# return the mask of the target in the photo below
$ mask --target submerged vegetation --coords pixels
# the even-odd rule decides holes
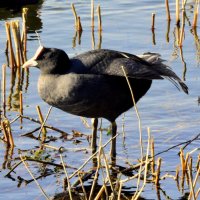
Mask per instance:
[[[199,182],[200,172],[200,161],[199,146],[187,152],[186,147],[200,139],[200,133],[189,140],[179,143],[155,154],[155,143],[156,139],[151,136],[150,128],[147,128],[147,141],[143,142],[142,138],[145,133],[141,129],[142,124],[136,104],[135,109],[138,118],[140,155],[137,155],[138,161],[125,163],[125,167],[112,162],[106,148],[114,138],[109,139],[106,143],[102,143],[102,134],[105,132],[109,133],[109,128],[103,128],[102,122],[98,130],[100,134],[98,139],[99,143],[97,151],[91,155],[90,147],[91,136],[74,129],[71,133],[67,133],[56,125],[52,126],[48,124],[48,119],[51,114],[51,106],[46,114],[46,116],[38,104],[36,107],[35,116],[25,115],[24,97],[23,93],[28,91],[30,75],[28,69],[22,69],[21,66],[27,59],[27,29],[26,22],[28,10],[24,7],[22,17],[22,29],[21,31],[19,21],[11,21],[5,22],[5,26],[7,37],[7,44],[5,52],[7,60],[6,64],[2,64],[1,83],[1,142],[5,144],[5,154],[1,172],[5,169],[10,169],[4,177],[18,181],[18,187],[23,184],[27,185],[34,182],[42,193],[46,199],[50,199],[49,195],[44,190],[41,180],[45,177],[54,175],[54,178],[60,177],[63,182],[63,193],[56,194],[54,199],[86,199],[90,200],[107,199],[142,199],[142,193],[147,185],[151,185],[152,189],[156,191],[157,199],[170,198],[162,188],[166,181],[170,181],[185,199],[198,199],[200,196],[200,186]],[[179,0],[176,0],[176,24],[174,28],[174,39],[175,51],[179,52],[183,65],[183,79],[184,81],[187,69],[183,54],[184,40],[186,36],[185,27],[186,22],[191,28],[191,33],[194,37],[194,41],[197,51],[197,59],[199,62],[200,42],[197,33],[197,29],[199,1],[194,4],[194,17],[192,23],[187,16],[186,11],[187,1],[182,1],[181,10]],[[92,48],[101,48],[103,30],[100,5],[97,6],[98,26],[98,45],[95,47],[94,29],[95,25],[94,8],[94,2],[91,0],[91,18]],[[176,168],[171,168],[170,171],[164,171],[163,166],[168,165],[168,161],[162,158],[162,154],[176,148],[180,148],[179,152],[180,161]],[[72,11],[75,21],[75,35],[72,42],[72,47],[76,46],[77,35],[78,37],[78,43],[81,44],[81,35],[84,29],[82,26],[81,19],[76,12],[75,5],[71,4]],[[19,152],[15,152],[15,140],[26,137],[39,142],[37,146],[26,150],[17,147]],[[67,154],[78,154],[77,158],[78,160],[80,155],[87,155],[87,158],[81,166],[77,167],[68,164]],[[19,129],[23,124],[27,120],[30,127],[30,131],[21,135],[17,135],[13,134],[12,129],[13,124],[20,123]],[[172,18],[170,12],[170,7],[167,0],[165,2],[167,17],[167,23],[166,41],[169,42],[170,22]],[[156,45],[156,14],[153,12],[151,25],[152,35],[152,44]],[[75,147],[62,146],[52,145],[58,140],[73,143]],[[90,130],[90,126],[85,118],[81,118],[83,125]],[[18,176],[19,167],[28,170],[22,175]],[[10,115],[6,113],[12,111],[17,111],[17,116]],[[7,76],[7,70],[10,70],[10,77]],[[122,133],[117,133],[116,138]],[[34,118],[38,115],[38,120]],[[84,146],[80,145],[82,143],[86,144]]]

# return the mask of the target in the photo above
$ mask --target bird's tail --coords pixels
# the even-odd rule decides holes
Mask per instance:
[[[179,86],[181,86],[182,90],[186,93],[188,94],[188,88],[186,84],[171,70],[171,68],[163,63],[166,60],[164,60],[160,58],[160,54],[155,53],[151,53],[147,52],[149,53],[144,53],[143,55],[139,55],[137,56],[152,64],[152,66],[162,77],[167,79],[170,80],[179,90]]]

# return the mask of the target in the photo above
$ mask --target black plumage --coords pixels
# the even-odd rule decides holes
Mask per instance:
[[[92,118],[105,118],[114,124],[117,117],[124,112],[133,107],[133,103],[130,91],[122,69],[122,65],[128,77],[134,96],[136,102],[148,91],[153,80],[166,78],[173,82],[176,86],[181,88],[186,93],[188,93],[188,88],[174,72],[167,66],[163,63],[158,54],[148,53],[141,55],[140,57],[127,53],[104,49],[90,51],[76,56],[70,59],[65,52],[59,49],[39,47],[34,57],[25,63],[23,67],[36,66],[42,71],[38,82],[38,90],[42,99],[49,104],[62,110],[72,114]]]

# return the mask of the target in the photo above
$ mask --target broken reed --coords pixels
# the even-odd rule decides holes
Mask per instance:
[[[155,31],[154,33],[155,27],[155,13],[152,13],[151,25],[152,35],[152,41],[153,45],[156,45],[155,36]]]
[[[13,148],[14,146],[14,142],[11,130],[11,128],[9,120],[5,118],[6,119],[2,120],[1,125],[1,127],[3,131],[4,136],[4,140],[7,144],[9,147]]]
[[[44,117],[43,116],[39,105],[37,105],[36,108],[38,114],[39,120],[41,124],[41,126],[44,122]],[[43,127],[42,130],[42,141],[45,141],[46,137],[46,135],[47,131],[45,127]]]
[[[6,48],[8,55],[8,66],[10,66],[11,70],[11,79],[12,81],[15,75],[15,72],[17,72],[18,80],[19,84],[21,79],[21,67],[23,63],[27,60],[26,55],[27,36],[26,21],[28,9],[27,8],[23,8],[22,17],[22,35],[21,35],[19,22],[18,20],[14,21],[5,22],[5,26],[7,38],[7,48]],[[22,93],[19,93],[19,97],[20,101],[19,102],[20,106],[19,111],[21,116],[23,114],[22,97]],[[14,53],[13,42],[15,47],[15,51]],[[21,121],[22,123],[22,119],[21,117]]]
[[[151,29],[154,30],[155,28],[155,13],[152,13],[152,24]]]
[[[78,16],[75,8],[75,6],[72,2],[71,6],[74,17],[74,21],[75,27],[77,31],[81,31],[83,30],[82,27],[81,23],[80,16]],[[98,24],[98,30],[101,31],[102,31],[102,26],[101,11],[100,5],[98,5],[97,8]],[[91,0],[91,25],[93,31],[94,29],[94,0]]]
[[[5,22],[5,26],[6,30],[8,47],[9,57],[9,66],[13,69],[17,68],[18,70],[19,76],[20,74],[21,66],[26,60],[26,39],[27,41],[26,34],[26,27],[24,27],[26,23],[24,20],[23,24],[23,28],[22,39],[21,36],[19,22],[20,21],[11,21],[9,22]],[[12,35],[13,37],[13,38],[15,46],[15,54],[13,48]],[[11,36],[11,32],[12,30],[12,34]],[[25,21],[25,16],[24,19]]]
[[[81,23],[80,16],[78,16],[74,5],[72,2],[71,6],[75,21],[75,27],[77,31],[82,31],[82,27]]]

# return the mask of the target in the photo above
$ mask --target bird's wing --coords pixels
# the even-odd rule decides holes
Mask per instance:
[[[82,63],[81,70],[85,72],[83,73],[108,75],[117,76],[124,76],[122,65],[127,76],[131,78],[142,79],[147,79],[151,80],[156,79],[161,79],[165,78],[170,80],[178,89],[178,85],[180,85],[184,92],[188,93],[188,88],[183,82],[167,65],[163,64],[163,60],[161,59],[159,54],[151,53],[147,53],[140,56],[140,57],[135,55],[111,50],[102,49],[88,52],[75,57],[75,59]]]

